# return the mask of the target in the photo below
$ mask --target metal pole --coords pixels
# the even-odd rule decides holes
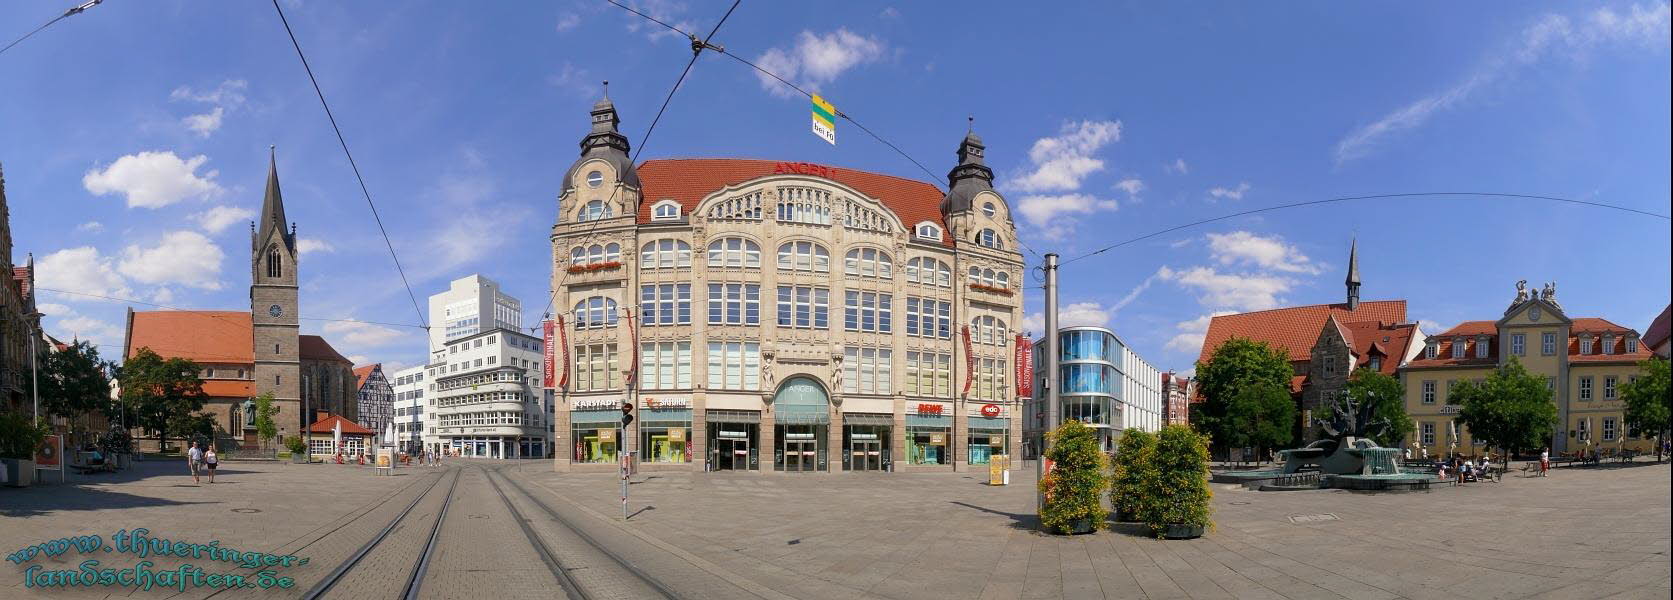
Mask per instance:
[[[38,326],[36,326],[30,335],[31,373],[33,404],[33,423],[35,427],[39,428],[39,405],[38,382],[38,353],[36,350],[36,340],[40,335]]]
[[[1043,349],[1038,350],[1042,355],[1045,381],[1043,398],[1046,405],[1046,420],[1036,462],[1036,482],[1042,480],[1045,474],[1046,451],[1051,443],[1050,431],[1059,423],[1059,404],[1058,387],[1060,376],[1058,364],[1059,352],[1057,278],[1058,254],[1048,252],[1045,256],[1045,296],[1044,300],[1045,330]],[[1036,492],[1037,512],[1043,508],[1043,494]]]

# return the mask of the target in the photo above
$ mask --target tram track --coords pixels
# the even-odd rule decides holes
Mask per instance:
[[[349,575],[356,572],[358,566],[407,521],[407,516],[438,488],[445,475],[437,478],[424,492],[419,494],[378,533],[301,596],[306,600],[316,600],[324,597]],[[453,480],[442,498],[441,503],[418,557],[408,575],[401,597],[410,599],[419,597],[422,582],[437,543],[440,529],[460,478],[463,474],[463,469],[453,468]]]
[[[673,600],[678,600],[680,596],[615,552],[606,547],[571,520],[557,512],[513,479],[503,473],[504,467],[493,469],[482,468],[483,474],[508,509],[531,544],[571,597],[580,600],[595,600],[608,597],[616,597],[622,590],[595,590],[578,581],[548,543],[544,540],[495,479],[494,474],[502,479],[528,502],[542,511],[565,532],[608,559],[615,569],[643,585],[632,597],[637,598],[652,596]]]

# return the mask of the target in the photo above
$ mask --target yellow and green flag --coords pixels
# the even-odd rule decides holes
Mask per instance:
[[[812,95],[812,132],[834,146],[836,142],[836,135],[834,123],[836,119],[836,111],[834,107],[818,95]]]

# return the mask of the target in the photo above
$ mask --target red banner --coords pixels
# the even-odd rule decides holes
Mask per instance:
[[[963,386],[962,396],[967,396],[971,386],[976,365],[974,359],[969,326],[964,324],[961,328],[964,341],[964,348],[966,356],[966,374]]]
[[[562,368],[561,374],[557,384],[558,388],[567,388],[570,368],[570,360],[569,347],[567,341],[567,333],[565,328],[564,317],[559,314],[557,322],[557,329],[563,355]]]
[[[556,353],[554,340],[555,322],[547,318],[542,324],[544,349],[543,358],[544,362],[543,369],[543,387],[552,390],[555,386],[555,357]]]
[[[1016,349],[1014,357],[1014,367],[1016,386],[1016,397],[1019,399],[1032,397],[1034,378],[1033,346],[1024,336],[1019,334],[1016,338]]]
[[[632,308],[624,309],[630,334],[631,344],[629,352],[632,358],[631,368],[628,372],[624,374],[624,386],[631,387],[635,385],[640,356],[639,343],[636,329],[634,325],[634,313]]]

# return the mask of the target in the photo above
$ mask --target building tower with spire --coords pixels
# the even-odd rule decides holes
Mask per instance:
[[[1345,280],[1347,292],[1347,304],[1349,312],[1357,309],[1359,304],[1361,282],[1357,265],[1357,238],[1351,242],[1349,267]]]
[[[306,417],[300,409],[301,384],[299,348],[297,248],[294,224],[288,228],[276,168],[276,160],[270,153],[270,164],[262,210],[252,232],[252,275],[250,291],[252,326],[255,395],[271,393],[280,411],[276,422],[305,424]],[[297,429],[281,425],[281,434]]]

